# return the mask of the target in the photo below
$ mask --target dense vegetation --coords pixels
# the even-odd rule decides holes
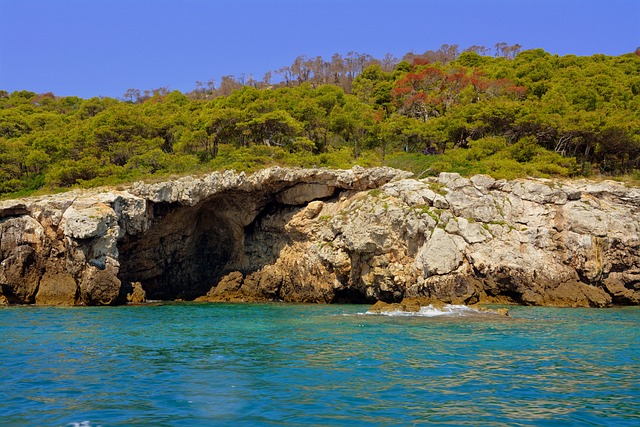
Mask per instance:
[[[219,86],[197,82],[195,90],[186,94],[161,88],[153,91],[128,90],[123,99],[66,97],[22,91],[10,93],[0,90],[0,193],[13,195],[39,189],[107,184],[178,173],[195,173],[224,168],[249,171],[270,165],[338,167],[386,165],[408,169],[424,176],[450,170],[466,174],[483,173],[509,178],[521,176],[563,177],[625,174],[640,180],[640,56],[636,53],[614,57],[601,55],[586,57],[552,55],[540,49],[519,52],[519,45],[497,44],[495,56],[487,56],[488,49],[476,46],[459,53],[456,45],[419,55],[407,54],[401,62],[388,55],[382,61],[362,54],[335,55],[328,61],[298,57],[293,64],[276,71],[280,79],[273,83],[271,71],[259,82],[247,77],[224,76]]]

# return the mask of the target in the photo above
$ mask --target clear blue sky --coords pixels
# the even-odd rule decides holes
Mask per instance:
[[[494,46],[496,42],[519,43],[526,49],[541,48],[555,54],[591,55],[597,53],[617,55],[634,51],[640,44],[640,0],[292,0],[0,0],[0,90],[26,90],[84,97],[101,96],[121,97],[128,88],[149,89],[165,86],[185,92],[193,89],[197,80],[203,81],[229,74],[251,74],[259,81],[266,71],[288,65],[299,55],[331,57],[333,53],[359,52],[381,57],[387,52],[400,57],[410,51],[420,53],[446,44]]]

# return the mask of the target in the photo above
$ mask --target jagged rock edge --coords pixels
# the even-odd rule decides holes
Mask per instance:
[[[243,285],[221,297],[216,280],[207,287],[189,295],[189,283],[169,296],[175,297],[246,300],[272,299],[309,302],[376,301],[398,302],[406,297],[427,297],[448,303],[505,302],[546,305],[606,306],[612,304],[637,304],[640,279],[638,224],[639,191],[616,183],[558,183],[546,180],[497,181],[483,175],[466,179],[456,174],[442,174],[437,178],[410,180],[405,173],[382,168],[335,171],[271,168],[249,176],[228,171],[199,178],[187,177],[170,183],[138,184],[122,191],[90,190],[0,203],[0,224],[3,228],[0,279],[3,298],[6,302],[49,304],[106,304],[123,303],[136,282],[136,303],[148,289],[142,289],[133,274],[123,282],[121,249],[155,225],[154,206],[164,206],[167,211],[202,207],[220,195],[238,191],[254,196],[271,184],[270,195],[254,208],[252,221],[240,221],[236,231],[244,236],[245,230],[269,203],[273,203],[275,219],[266,214],[259,225],[276,237],[281,246],[262,266],[236,259],[216,273],[219,280],[236,271],[242,271]],[[533,240],[519,242],[530,255],[544,258],[546,250],[554,256],[569,251],[574,258],[559,263],[549,262],[559,277],[536,271],[537,264],[515,259],[523,265],[502,263],[480,249],[486,245],[477,224],[492,236],[488,239],[507,245],[514,243],[508,234],[533,222],[537,229]],[[63,277],[68,286],[72,277],[77,286],[73,295],[40,293],[41,280],[45,277]],[[317,198],[305,191],[317,191],[326,203],[309,216],[308,207]],[[445,246],[429,247],[433,232],[445,236]],[[99,213],[76,217],[77,224],[72,225],[70,208]],[[285,190],[308,184],[307,188],[276,199]],[[588,238],[593,244],[593,257],[582,248]],[[433,255],[444,249],[458,261]],[[607,226],[587,223],[601,215]],[[16,232],[11,222],[22,222],[24,232]],[[575,214],[577,205],[585,211],[586,219]],[[29,229],[34,219],[39,224],[40,232]],[[528,208],[514,213],[514,202]],[[103,223],[113,212],[115,223]],[[265,230],[253,230],[264,241]],[[411,225],[400,217],[413,215]],[[112,210],[104,215],[98,215],[105,206]],[[362,191],[377,188],[375,196]],[[326,218],[343,210],[340,218]],[[241,251],[233,256],[242,258],[248,255]],[[305,286],[300,275],[313,283]],[[413,228],[425,228],[420,236]],[[513,233],[527,238],[520,229]],[[416,209],[424,210],[417,220]],[[524,210],[538,211],[538,217]],[[381,193],[385,200],[375,200]]]

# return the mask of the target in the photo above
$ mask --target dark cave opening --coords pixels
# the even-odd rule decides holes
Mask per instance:
[[[236,271],[242,273],[245,277],[277,261],[283,248],[297,239],[306,237],[286,227],[294,215],[305,208],[306,204],[294,205],[280,202],[275,195],[235,192],[217,195],[194,206],[166,203],[156,203],[149,207],[150,223],[146,231],[140,234],[124,236],[118,243],[120,267],[118,277],[122,282],[121,298],[126,301],[126,294],[138,281],[146,294],[146,300],[191,300],[204,295],[226,275]],[[338,290],[330,302],[365,304],[373,301],[360,291],[352,288]]]
[[[366,297],[364,293],[356,289],[350,288],[346,288],[342,289],[336,290],[334,297],[331,301],[332,304],[371,304],[375,302],[375,300]]]
[[[119,244],[120,259],[121,263],[119,277],[122,282],[140,282],[149,300],[168,300],[181,299],[190,300],[205,293],[215,284],[226,271],[228,264],[234,262],[242,252],[243,223],[233,216],[229,217],[224,209],[219,209],[226,204],[215,198],[192,207],[168,204],[160,204],[153,207],[154,217],[148,230],[140,235],[126,236]]]

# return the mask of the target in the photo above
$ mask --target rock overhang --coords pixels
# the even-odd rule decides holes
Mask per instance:
[[[78,304],[110,304],[120,302],[131,283],[146,282],[151,294],[168,299],[197,296],[201,286],[210,286],[226,269],[227,263],[239,264],[244,242],[244,231],[267,205],[274,203],[290,206],[302,206],[313,200],[328,198],[343,189],[367,189],[409,174],[389,168],[366,169],[357,167],[350,170],[294,169],[276,167],[263,170],[251,175],[226,171],[198,177],[185,177],[166,182],[148,184],[140,182],[122,190],[101,189],[72,191],[68,193],[0,202],[0,222],[14,217],[23,231],[14,233],[17,237],[12,241],[11,233],[4,232],[2,243],[8,247],[1,255],[3,259],[0,274],[2,289],[12,302],[33,303],[47,302],[35,300],[40,279],[48,272],[46,296],[51,296],[51,274],[65,273],[65,292],[70,294],[69,276],[77,284],[74,295],[52,296],[50,301],[73,300]],[[32,222],[46,230],[40,237],[29,234]],[[4,264],[17,257],[22,259],[13,270],[4,268]],[[33,240],[22,250],[16,242],[24,238]],[[31,288],[24,296],[15,297],[15,289]]]
[[[638,190],[616,183],[558,183],[547,180],[498,180],[485,176],[466,178],[450,173],[422,180],[410,179],[409,173],[386,168],[343,170],[270,168],[251,175],[224,172],[151,184],[138,183],[119,191],[103,189],[73,191],[63,194],[0,202],[0,287],[8,302],[48,304],[115,304],[146,297],[154,299],[192,299],[207,293],[212,299],[364,302],[382,300],[395,303],[405,297],[430,297],[446,302],[509,301],[530,304],[588,305],[636,304],[640,301],[639,214]]]

